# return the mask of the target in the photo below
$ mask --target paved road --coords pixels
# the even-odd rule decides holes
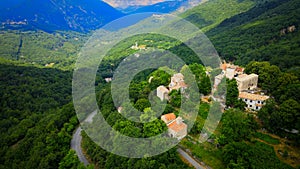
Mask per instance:
[[[196,161],[188,154],[186,152],[180,148],[178,148],[177,151],[180,155],[184,158],[192,165],[197,169],[206,169],[206,168],[202,166]]]
[[[91,163],[89,163],[89,162],[83,153],[81,147],[81,143],[82,139],[81,132],[82,130],[80,126],[76,129],[76,130],[74,134],[73,135],[71,142],[71,149],[75,150],[78,157],[80,161],[84,163],[85,167],[86,166]],[[188,154],[180,148],[177,149],[177,150],[180,155],[184,158],[192,165],[197,169],[206,169],[206,168],[202,166],[196,161]],[[93,118],[97,113],[97,111],[95,111],[89,115],[84,121],[86,123],[91,123]]]
[[[86,166],[90,163],[89,162],[84,155],[81,148],[81,143],[82,139],[81,132],[82,130],[80,126],[76,129],[76,130],[71,141],[71,149],[75,150],[78,157],[80,161],[84,163],[85,167]]]
[[[78,157],[80,161],[84,163],[85,167],[86,166],[91,163],[89,163],[89,162],[83,153],[81,147],[81,143],[82,139],[81,132],[82,130],[80,126],[76,129],[76,130],[72,137],[71,144],[71,149],[75,150]],[[97,113],[97,111],[95,111],[89,115],[83,122],[87,123],[91,123],[93,118]]]

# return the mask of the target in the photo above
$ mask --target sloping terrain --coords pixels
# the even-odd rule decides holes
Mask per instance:
[[[71,30],[76,31],[85,32],[96,29],[113,20],[124,15],[119,11],[110,6],[104,2],[97,0],[46,0],[42,1],[38,0],[15,0],[11,3],[10,1],[6,0],[2,0],[0,3],[0,7],[1,11],[0,16],[0,21],[2,24],[2,29],[8,29],[6,28],[15,29],[38,29],[50,32],[57,30]]]
[[[283,69],[296,68],[300,66],[299,60],[300,58],[300,50],[299,46],[300,40],[300,34],[299,30],[300,22],[300,1],[296,0],[272,0],[257,5],[247,12],[242,13],[224,21],[215,28],[206,33],[214,44],[221,56],[228,60],[236,61],[239,64],[246,64],[250,61],[254,60],[259,61],[269,61]]]

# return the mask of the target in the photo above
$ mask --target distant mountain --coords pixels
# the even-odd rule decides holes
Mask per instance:
[[[131,14],[135,13],[150,12],[170,13],[171,13],[175,11],[182,12],[183,12],[188,9],[198,5],[202,2],[207,0],[168,0],[166,1],[157,3],[145,6],[129,6],[126,8],[117,8],[124,13]]]
[[[47,31],[60,30],[70,30],[84,32],[96,29],[115,19],[116,19],[124,15],[124,14],[102,1],[98,0],[29,0],[1,0],[0,3],[0,21],[2,25],[1,29],[9,28],[14,29],[39,29]]]
[[[134,13],[151,12],[155,12],[168,13],[173,12],[177,10],[183,6],[187,6],[189,0],[178,0],[174,1],[168,1],[162,2],[147,6],[139,7],[130,7],[123,10],[121,11],[128,13]]]
[[[116,8],[125,9],[131,7],[139,7],[151,5],[162,2],[169,1],[171,0],[102,0],[105,2]]]

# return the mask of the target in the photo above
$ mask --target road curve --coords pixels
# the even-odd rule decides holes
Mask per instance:
[[[180,155],[184,158],[192,165],[197,169],[206,169],[206,168],[202,166],[196,161],[188,154],[186,152],[180,148],[178,148],[177,151]]]
[[[75,150],[76,153],[80,161],[86,166],[91,163],[89,163],[89,162],[83,153],[81,147],[81,143],[82,139],[81,132],[82,130],[80,126],[75,130],[75,131],[72,137],[71,144],[71,149]],[[84,123],[92,123],[92,122],[93,117],[97,114],[97,111],[95,111],[91,113],[83,122]]]
[[[79,126],[74,133],[72,137],[71,144],[71,149],[75,150],[78,157],[81,162],[86,166],[90,164],[89,162],[83,153],[82,149],[81,148],[81,143],[82,139],[81,132],[82,130],[80,126]],[[206,169],[206,168],[202,166],[196,161],[188,154],[183,150],[180,148],[178,148],[177,151],[180,155],[184,158],[192,165],[197,169]],[[93,118],[97,113],[97,111],[95,111],[89,115],[83,122],[87,123],[91,123]]]
[[[75,150],[78,157],[81,162],[86,166],[91,163],[89,163],[89,162],[83,153],[81,147],[81,143],[82,139],[81,132],[82,130],[80,126],[76,129],[76,130],[74,134],[73,135],[71,142],[71,149]]]

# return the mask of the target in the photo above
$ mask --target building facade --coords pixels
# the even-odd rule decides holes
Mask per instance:
[[[170,91],[175,90],[183,90],[187,88],[187,86],[184,81],[184,77],[183,74],[179,73],[175,74],[171,77],[171,83],[170,81],[169,87]]]
[[[240,92],[239,95],[239,99],[240,99],[245,102],[247,106],[246,109],[254,110],[256,111],[260,110],[266,103],[266,100],[269,99],[269,96],[262,95],[249,93],[245,92]]]
[[[243,74],[241,75],[240,75],[236,77],[235,78],[237,82],[238,88],[239,91],[252,90],[256,88],[257,88],[258,80],[258,75],[254,74],[246,75],[248,74]]]
[[[157,89],[157,97],[159,97],[161,101],[165,100],[169,100],[169,90],[164,86],[159,86]]]
[[[166,124],[168,128],[168,135],[173,138],[177,138],[179,140],[184,138],[187,134],[187,125],[184,123],[182,118],[181,117],[177,117],[176,119],[176,115],[174,113],[171,113],[161,116],[161,120],[163,120]]]

